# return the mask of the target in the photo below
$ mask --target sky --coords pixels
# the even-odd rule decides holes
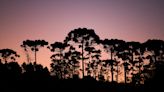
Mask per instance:
[[[53,43],[57,41],[63,41],[69,32],[74,29],[81,27],[85,27],[90,29],[94,29],[97,35],[102,39],[108,38],[109,39],[113,38],[122,39],[126,41],[136,41],[143,42],[149,39],[159,39],[164,40],[164,0],[0,0],[0,49],[6,48],[10,48],[18,52],[22,56],[18,60],[20,63],[26,61],[25,54],[23,50],[20,46],[22,44],[23,40],[32,39],[32,40],[43,39],[49,42],[49,43]],[[45,48],[41,48],[38,54],[38,62],[48,67],[51,62],[49,58],[52,54],[49,50]]]

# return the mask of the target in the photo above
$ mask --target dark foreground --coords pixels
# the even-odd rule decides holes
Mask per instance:
[[[13,80],[15,81],[11,80],[9,81],[1,80],[0,84],[0,92],[35,92],[33,91],[40,92],[38,91],[45,92],[81,92],[141,92],[156,91],[160,91],[162,92],[163,88],[163,86],[164,85],[155,83],[150,83],[142,85],[122,84],[124,83],[120,84],[116,83],[104,82],[97,81],[91,78],[85,78],[83,79],[73,79],[57,80],[53,79],[43,80]]]

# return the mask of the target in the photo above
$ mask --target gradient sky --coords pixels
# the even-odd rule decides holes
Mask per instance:
[[[122,39],[128,41],[138,41],[143,42],[149,39],[154,39],[152,38],[160,39],[164,40],[164,0],[0,0],[0,49],[6,48],[10,48],[17,51],[22,57],[18,60],[19,62],[26,61],[24,51],[19,47],[23,40],[30,39],[45,39],[51,43],[57,41],[63,41],[67,34],[72,30],[79,27],[85,27],[94,29],[95,31],[102,39],[107,38],[113,38]],[[45,66],[49,66],[50,61],[49,59],[50,55],[51,55],[47,49],[41,49],[38,55],[38,63],[44,64]]]

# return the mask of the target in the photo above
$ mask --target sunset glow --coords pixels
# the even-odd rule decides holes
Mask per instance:
[[[163,12],[164,6],[164,0],[25,0],[0,0],[0,12],[1,10],[0,19],[0,43],[1,41],[0,49],[6,48],[10,48],[16,50],[22,56],[18,60],[20,63],[26,61],[26,57],[23,50],[20,46],[24,40],[31,39],[43,39],[51,43],[58,41],[63,41],[69,32],[74,29],[81,27],[85,27],[90,29],[94,29],[97,35],[99,35],[101,39],[109,38],[109,39],[113,38],[122,39],[126,41],[136,41],[143,42],[149,39],[154,39],[152,38],[164,40],[164,10]],[[50,57],[52,53],[46,48],[42,48],[38,53],[38,62],[44,65],[49,67],[50,62]],[[33,59],[33,56],[30,57]]]

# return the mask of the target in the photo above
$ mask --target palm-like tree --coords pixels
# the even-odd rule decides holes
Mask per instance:
[[[5,63],[7,63],[8,59],[10,59],[14,61],[15,61],[17,57],[21,57],[17,54],[17,52],[11,49],[0,49],[0,56]],[[1,59],[0,58],[0,60],[1,60]]]
[[[84,58],[85,60],[84,55],[84,51],[86,47],[91,46],[91,44],[94,44],[99,42],[99,39],[98,34],[97,36],[93,29],[81,28],[77,28],[79,29],[75,29],[68,33],[68,35],[64,41],[65,43],[69,44],[70,41],[70,45],[72,41],[73,42],[77,44],[78,44],[79,48],[81,48],[82,56],[82,70],[83,78],[85,73],[83,72],[85,71],[84,64]]]
[[[25,51],[27,51],[27,47],[30,47],[33,52],[34,50],[35,58],[35,62],[37,62],[37,53],[35,52],[39,51],[40,46],[41,47],[45,47],[43,46],[48,45],[48,42],[44,40],[26,40],[22,42],[24,43],[20,46],[23,47]]]

